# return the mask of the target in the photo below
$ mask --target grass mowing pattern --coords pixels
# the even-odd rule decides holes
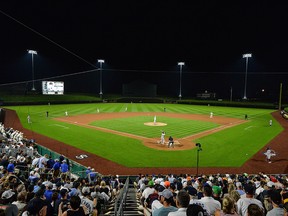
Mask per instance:
[[[215,128],[220,125],[214,123],[201,121],[191,120],[177,118],[172,118],[160,116],[157,116],[157,122],[167,123],[167,126],[156,127],[143,125],[146,122],[153,122],[154,117],[150,115],[146,116],[140,116],[125,118],[121,118],[106,120],[102,120],[96,121],[90,124],[99,127],[106,128],[114,130],[137,135],[149,138],[161,137],[160,136],[162,129],[168,136],[171,135],[175,138],[181,138],[198,133],[204,131]]]
[[[133,139],[65,123],[56,121],[51,118],[55,117],[64,116],[66,109],[70,115],[78,115],[90,113],[97,113],[97,107],[102,112],[110,113],[115,111],[124,112],[127,106],[128,112],[151,112],[153,117],[153,112],[163,112],[164,106],[167,112],[180,113],[203,114],[209,116],[209,112],[213,112],[215,116],[223,116],[243,119],[246,113],[250,121],[245,123],[196,140],[202,144],[203,150],[201,153],[200,167],[239,167],[248,159],[284,129],[274,120],[272,128],[268,126],[269,119],[273,119],[270,114],[273,110],[242,108],[220,107],[188,105],[166,104],[111,104],[107,103],[95,104],[90,104],[57,105],[33,106],[28,106],[8,107],[11,109],[15,109],[24,127],[31,130],[84,150],[106,158],[128,167],[196,167],[196,149],[181,151],[162,151],[148,148],[142,145],[140,141]],[[27,124],[27,114],[31,115],[32,124]],[[49,111],[49,118],[46,118],[46,111]],[[65,148],[63,152],[65,155]]]

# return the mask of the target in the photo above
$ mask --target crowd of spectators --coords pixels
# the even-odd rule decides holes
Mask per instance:
[[[33,140],[26,140],[22,133],[12,128],[5,128],[3,124],[0,124],[0,145],[1,149],[0,156],[0,215],[16,216],[21,215],[25,216],[30,215],[45,215],[49,216],[58,215],[98,215],[104,209],[106,204],[115,198],[120,188],[123,184],[119,181],[118,176],[102,176],[95,172],[94,168],[88,167],[84,172],[84,177],[78,177],[70,172],[70,166],[69,159],[62,155],[57,158],[53,158],[47,154],[43,155],[39,155],[37,151]]]
[[[174,215],[183,216],[211,215],[220,216],[226,215],[243,216],[258,216],[287,215],[288,205],[288,175],[267,175],[263,173],[251,174],[243,173],[245,174],[230,174],[202,175],[196,176],[184,174],[180,175],[160,175],[156,176],[144,175],[139,174],[134,184],[138,191],[138,196],[144,209],[154,216],[176,216]]]

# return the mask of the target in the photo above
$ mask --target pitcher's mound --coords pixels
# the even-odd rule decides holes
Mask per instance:
[[[149,126],[165,126],[168,124],[160,122],[153,123],[155,122],[148,122],[144,123],[144,125]]]

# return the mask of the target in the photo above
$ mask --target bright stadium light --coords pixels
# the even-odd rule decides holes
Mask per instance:
[[[243,99],[246,100],[247,98],[246,94],[247,84],[247,78],[248,64],[248,59],[252,57],[252,54],[250,53],[245,53],[247,54],[243,54],[243,56],[241,57],[246,58],[246,66],[245,79],[244,94]]]
[[[185,64],[185,62],[178,62],[178,64],[180,67],[180,85],[179,89],[180,87],[179,94],[179,100],[181,100],[182,96],[182,91],[181,93],[182,89],[182,68]]]
[[[100,63],[100,91],[99,93],[101,100],[103,96],[102,87],[102,64],[106,62],[102,59],[98,59],[98,63]]]
[[[35,90],[34,80],[34,55],[37,55],[37,51],[33,50],[27,50],[30,55],[31,53],[32,57],[32,89],[30,90],[35,91],[36,89]]]

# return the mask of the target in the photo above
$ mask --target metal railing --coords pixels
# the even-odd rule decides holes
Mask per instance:
[[[129,185],[129,177],[127,177],[127,178],[124,185],[122,190],[119,195],[115,201],[114,208],[114,215],[117,216],[123,216],[124,214],[123,210],[126,205],[126,201]]]

